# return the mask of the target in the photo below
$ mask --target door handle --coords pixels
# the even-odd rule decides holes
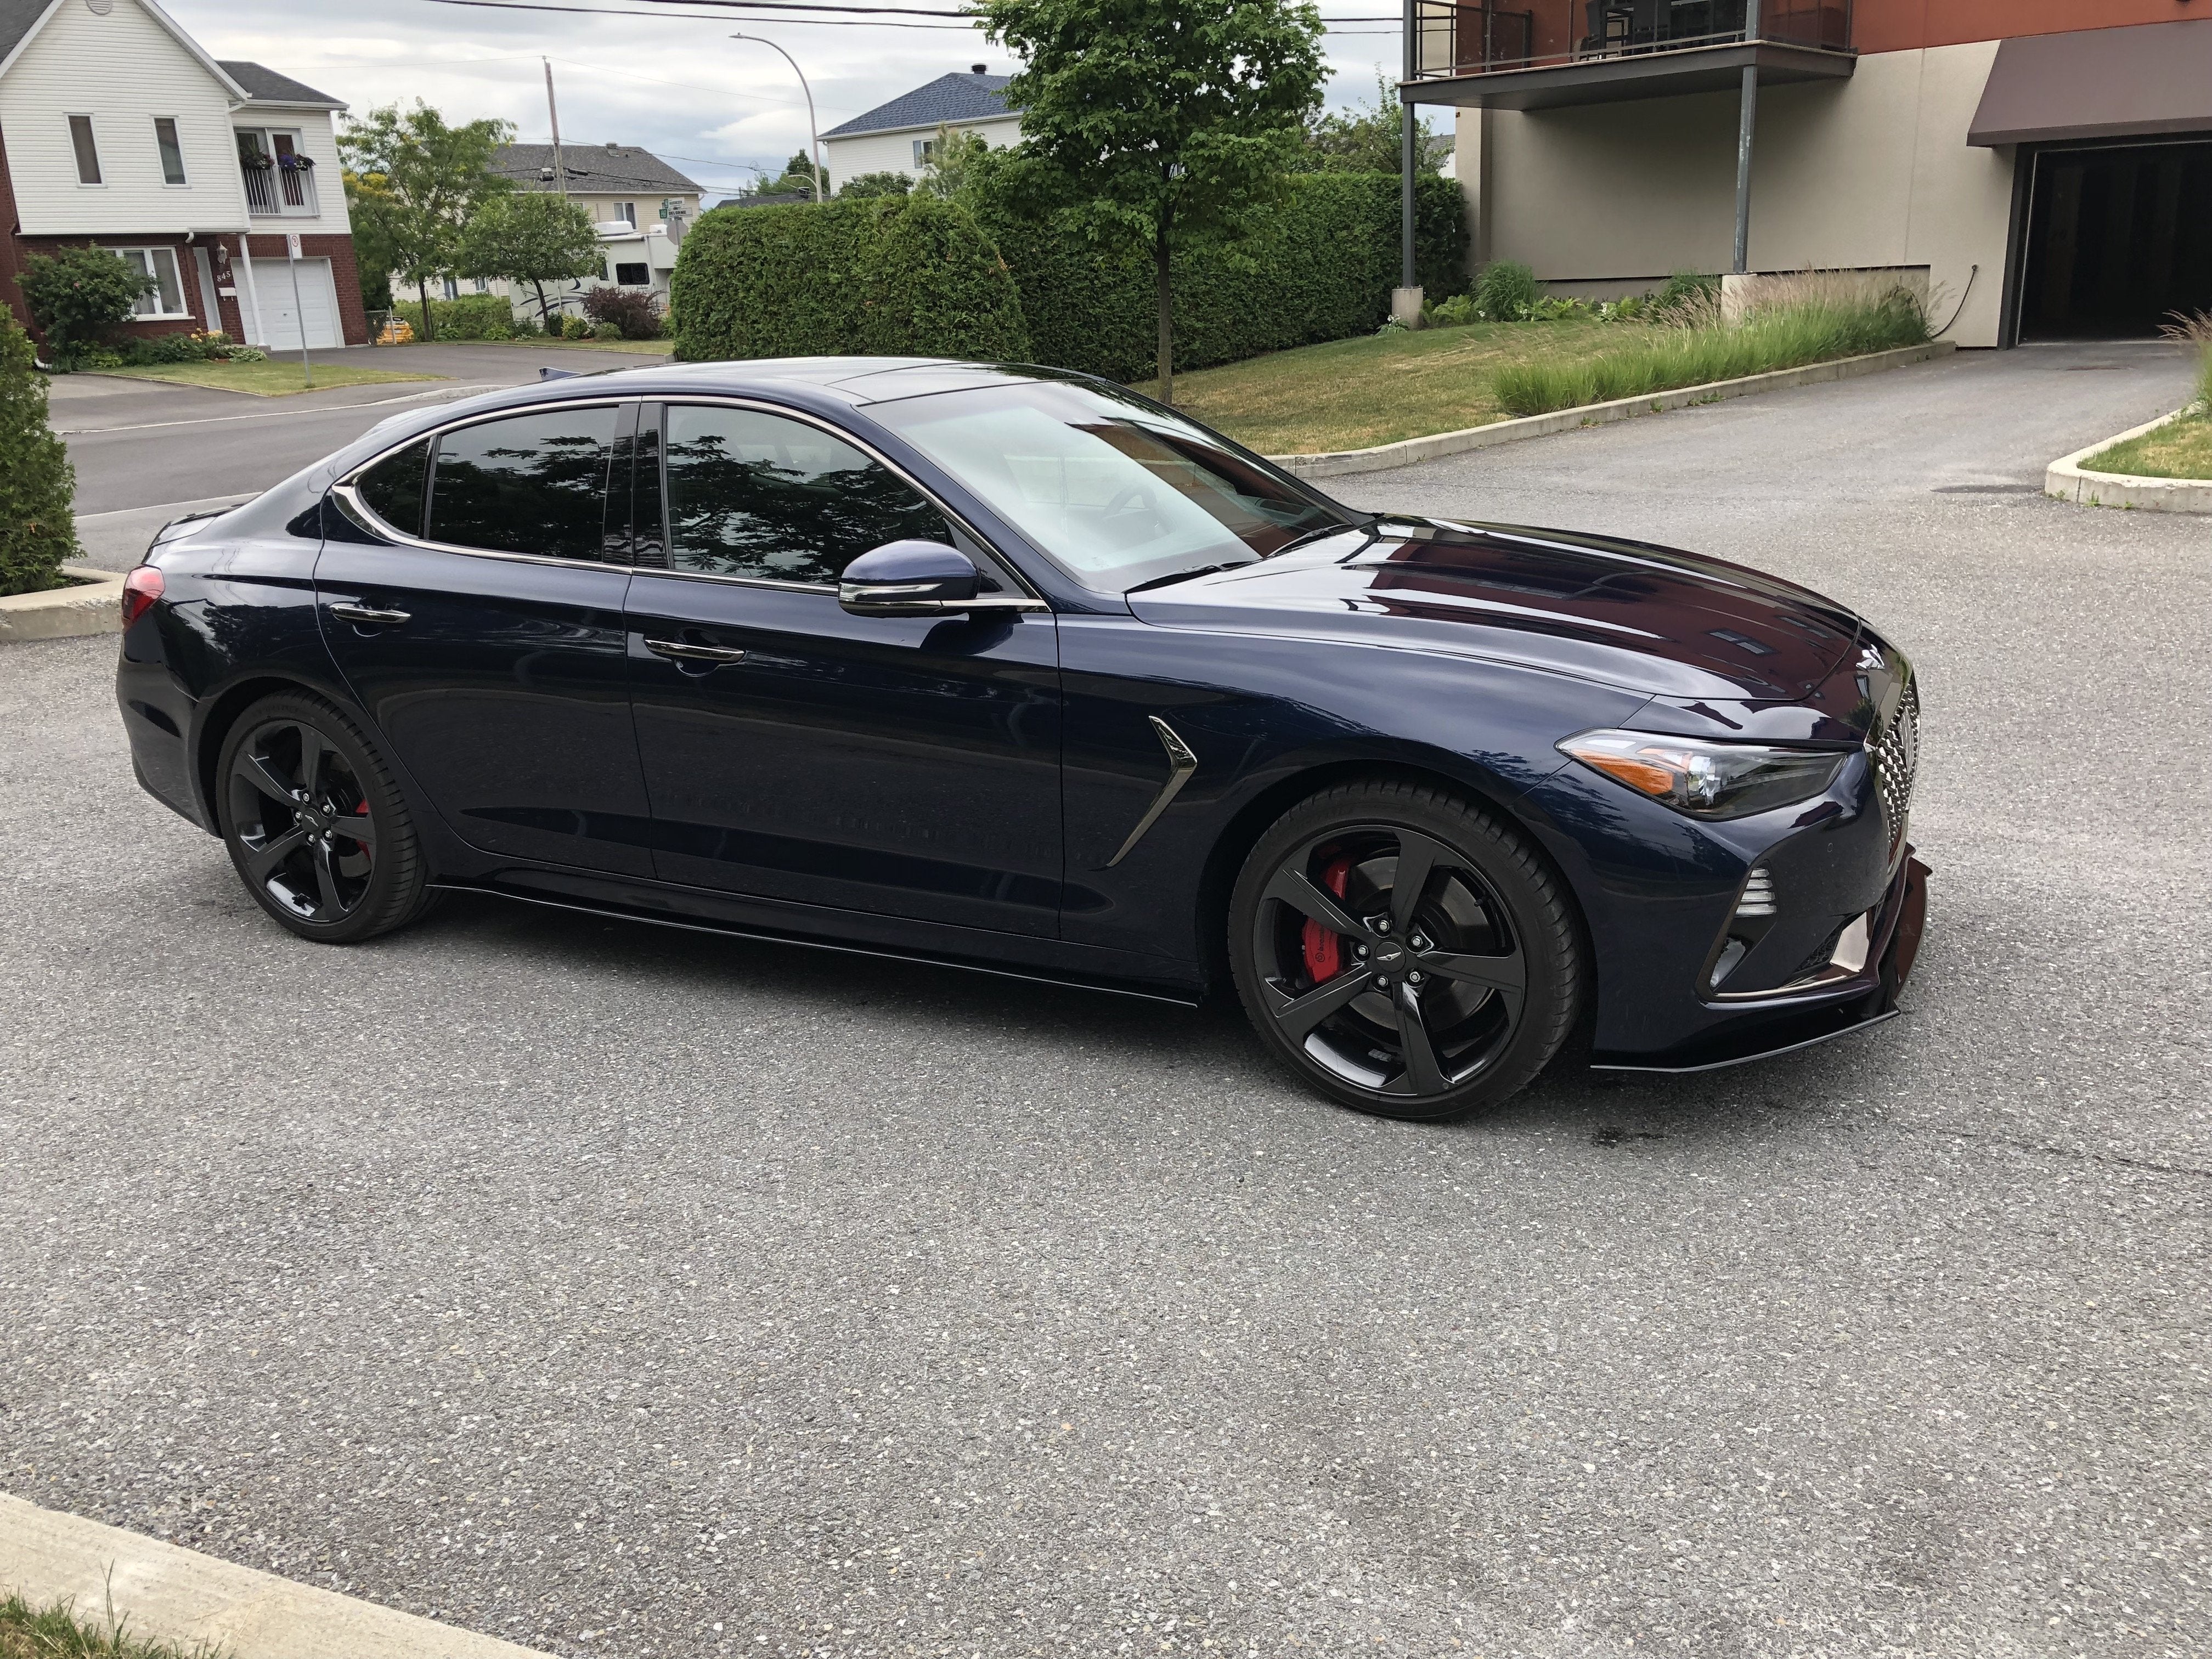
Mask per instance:
[[[384,609],[349,602],[333,602],[329,608],[333,615],[343,620],[357,623],[392,625],[403,624],[410,620],[410,613],[401,611]]]
[[[746,653],[744,649],[687,643],[680,641],[660,640],[647,637],[642,641],[647,650],[664,658],[721,664],[739,662],[744,659]]]

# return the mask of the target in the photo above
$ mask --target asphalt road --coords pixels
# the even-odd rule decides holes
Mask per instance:
[[[2212,1131],[2204,1089],[2212,988],[2203,653],[2212,633],[2212,523],[2066,507],[2027,493],[2048,459],[2179,402],[2186,377],[2166,355],[2108,348],[1987,356],[1649,419],[1352,482],[1361,501],[1650,534],[1766,564],[1863,606],[1918,658],[1929,708],[1914,836],[1937,871],[1929,933],[1903,1018],[1869,1036],[1759,1066],[1674,1081],[1549,1080],[1492,1117],[1450,1127],[1389,1126],[1328,1108],[1281,1082],[1235,1018],[468,902],[377,946],[341,951],[291,941],[249,907],[216,846],[134,790],[108,700],[112,641],[0,649],[0,1486],[30,1498],[565,1654],[1644,1656],[2202,1656],[2212,1644],[2206,1291]]]
[[[459,343],[312,352],[312,361],[440,377],[437,380],[331,388],[273,398],[99,374],[56,377],[51,392],[52,424],[64,438],[78,474],[76,504],[88,552],[103,567],[128,568],[167,515],[249,497],[349,442],[374,422],[416,402],[444,400],[535,380],[543,364],[589,372],[663,361],[660,357],[592,348]]]

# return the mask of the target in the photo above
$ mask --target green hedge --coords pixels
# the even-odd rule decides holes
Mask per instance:
[[[919,197],[853,199],[763,208],[721,208],[702,215],[682,244],[672,278],[671,308],[678,320],[673,355],[684,361],[849,354],[947,356],[990,360],[1024,359],[1030,354],[1020,298],[1002,260],[964,208],[938,198]]]
[[[60,585],[60,565],[77,550],[72,508],[74,476],[66,449],[49,427],[46,381],[35,371],[35,356],[29,336],[0,309],[0,596],[41,591]]]
[[[1241,243],[1199,246],[1179,255],[1174,266],[1176,367],[1194,369],[1372,331],[1383,321],[1401,273],[1401,186],[1396,177],[1383,174],[1322,173],[1294,176],[1286,198]],[[1150,379],[1157,368],[1155,274],[1142,254],[1110,255],[1064,227],[988,214],[985,221],[1013,271],[1030,327],[1035,361],[1129,381]],[[1431,301],[1465,289],[1468,241],[1462,192],[1451,179],[1421,179],[1416,191],[1416,270]]]
[[[431,319],[435,325],[435,338],[442,340],[500,340],[538,333],[534,324],[519,324],[508,298],[497,294],[469,295],[454,300],[435,299],[430,304]],[[414,329],[418,342],[428,337],[424,326],[420,300],[397,304],[393,313]]]

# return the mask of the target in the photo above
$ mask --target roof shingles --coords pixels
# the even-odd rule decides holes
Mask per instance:
[[[1019,112],[1007,108],[1001,93],[1012,76],[954,71],[822,133],[825,139],[1005,118]]]
[[[561,149],[569,191],[595,192],[633,190],[647,192],[698,194],[702,187],[649,152],[636,147],[565,143]],[[526,189],[553,190],[558,186],[551,175],[555,148],[550,143],[510,143],[494,153],[492,169]]]
[[[346,107],[343,101],[252,61],[218,60],[221,68],[247,93],[253,101],[287,105],[321,106],[340,111]]]

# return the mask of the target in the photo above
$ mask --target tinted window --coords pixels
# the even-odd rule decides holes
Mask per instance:
[[[429,539],[461,546],[592,560],[602,558],[605,533],[605,481],[618,414],[613,406],[540,412],[464,428],[441,435],[430,490]]]
[[[429,441],[426,439],[378,463],[361,476],[356,487],[364,503],[386,524],[412,537],[422,533],[423,488],[427,478]]]
[[[671,568],[714,574],[811,583],[833,583],[852,559],[890,540],[912,538],[951,542],[944,516],[895,474],[854,447],[813,427],[782,417],[741,410],[677,405],[668,409],[665,447]]]

